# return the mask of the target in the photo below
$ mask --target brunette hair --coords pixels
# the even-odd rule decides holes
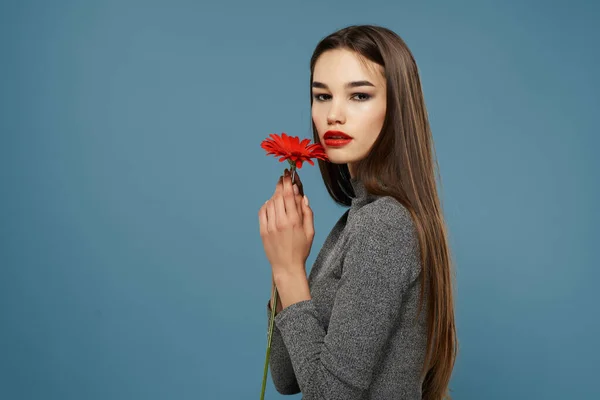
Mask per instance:
[[[352,25],[326,36],[317,44],[310,61],[310,84],[312,85],[315,64],[320,55],[329,50],[346,49],[355,52],[362,60],[367,59],[383,67],[387,91],[387,106],[382,130],[367,156],[356,163],[356,177],[362,182],[369,193],[384,196],[392,196],[408,209],[416,226],[421,252],[422,264],[420,310],[423,304],[425,289],[427,289],[427,349],[422,372],[422,398],[426,400],[450,399],[449,384],[458,349],[454,314],[453,283],[451,277],[452,259],[449,246],[448,235],[436,186],[436,175],[439,171],[416,61],[405,43],[395,32],[383,27],[371,25]],[[335,202],[347,206],[351,204],[350,194],[354,195],[347,165],[318,160],[320,171],[328,192]],[[312,121],[312,130],[315,143],[320,142],[316,127]]]

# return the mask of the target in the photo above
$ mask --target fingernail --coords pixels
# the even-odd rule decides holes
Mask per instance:
[[[308,198],[305,194],[304,197],[304,202],[307,207],[309,204]]]
[[[293,190],[296,195],[299,194],[299,190],[296,184],[293,185]]]

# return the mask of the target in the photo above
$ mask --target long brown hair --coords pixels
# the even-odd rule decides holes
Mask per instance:
[[[314,68],[317,60],[323,52],[335,49],[347,49],[356,53],[362,60],[367,59],[383,67],[387,86],[387,108],[382,130],[367,156],[356,163],[356,177],[362,182],[369,193],[385,196],[392,196],[409,210],[416,225],[421,251],[422,264],[420,310],[427,290],[427,348],[422,373],[422,398],[428,400],[451,399],[448,388],[458,349],[454,314],[453,283],[451,276],[452,262],[447,231],[437,190],[435,173],[439,171],[417,66],[414,57],[403,40],[394,32],[386,28],[372,25],[353,25],[333,33],[321,40],[315,48],[310,63],[310,82],[312,86]],[[351,204],[350,194],[354,195],[350,180],[350,174],[346,164],[335,164],[318,160],[319,167],[327,190],[335,202],[347,206]],[[314,142],[320,142],[316,127],[313,121],[312,126]]]

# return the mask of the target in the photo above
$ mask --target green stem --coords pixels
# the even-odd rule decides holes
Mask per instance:
[[[273,329],[274,325],[275,311],[277,307],[277,295],[278,297],[277,287],[275,286],[272,297],[271,312],[270,324],[268,334],[267,349],[263,377],[260,400],[264,400],[264,396],[269,363],[272,337]]]

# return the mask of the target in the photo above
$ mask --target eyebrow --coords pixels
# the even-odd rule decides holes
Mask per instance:
[[[360,80],[362,81],[358,81],[348,82],[345,86],[345,88],[351,88],[364,86],[368,86],[375,87],[372,83],[366,80]],[[312,86],[314,88],[328,89],[327,85],[321,82],[315,81],[313,81]]]

